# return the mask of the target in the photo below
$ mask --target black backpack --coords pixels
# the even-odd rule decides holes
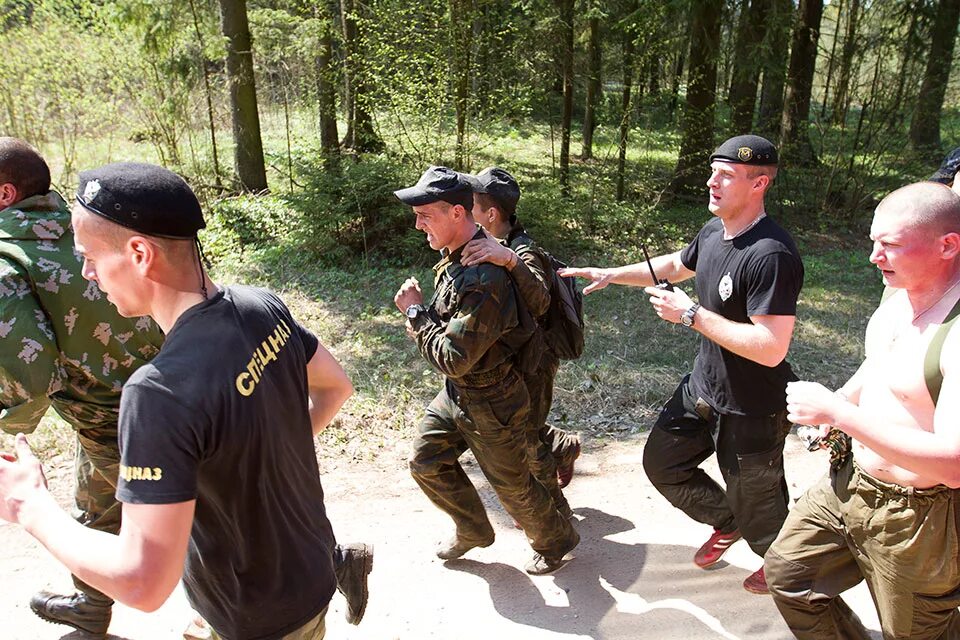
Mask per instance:
[[[550,306],[541,320],[545,340],[561,360],[575,360],[582,356],[584,345],[583,297],[575,278],[566,278],[559,275],[557,271],[568,266],[548,252],[543,251],[549,261],[552,273],[552,281],[550,289]]]

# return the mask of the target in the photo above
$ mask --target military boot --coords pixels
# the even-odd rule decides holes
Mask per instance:
[[[359,624],[363,617],[368,599],[368,575],[372,572],[373,554],[373,545],[361,544],[337,545],[334,553],[337,588],[346,600],[347,606],[345,617],[348,623],[355,625]]]
[[[79,592],[69,595],[58,595],[42,590],[31,598],[30,607],[35,614],[48,622],[67,625],[92,635],[105,636],[107,632],[111,619],[113,601],[109,599],[101,599]]]

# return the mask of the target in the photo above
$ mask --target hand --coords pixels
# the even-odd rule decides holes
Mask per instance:
[[[561,277],[578,277],[591,280],[591,284],[583,289],[583,294],[587,295],[595,291],[601,290],[610,284],[613,278],[613,274],[610,270],[591,267],[581,268],[567,267],[556,271]]]
[[[840,413],[848,402],[844,397],[829,390],[821,384],[804,381],[788,383],[786,388],[788,419],[795,424],[816,425],[836,425]],[[826,431],[821,427],[822,435],[826,435]]]
[[[20,434],[16,439],[15,447],[16,453],[0,453],[0,519],[19,524],[22,506],[32,498],[47,491],[47,484],[40,463],[33,454],[24,435]]]
[[[689,297],[683,290],[675,287],[673,291],[669,291],[652,286],[644,288],[644,292],[650,295],[650,301],[659,317],[673,323],[680,323],[682,314],[693,305],[693,301]]]
[[[470,266],[486,262],[505,267],[509,265],[514,265],[518,257],[510,248],[506,247],[490,236],[486,236],[482,239],[471,240],[464,248],[461,255],[461,265]]]
[[[405,314],[408,307],[414,304],[423,304],[423,298],[419,283],[416,278],[410,276],[399,289],[394,298],[395,304],[401,313]]]

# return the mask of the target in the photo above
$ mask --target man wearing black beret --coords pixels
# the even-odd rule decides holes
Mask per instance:
[[[334,536],[325,509],[312,437],[329,423],[353,390],[343,370],[313,334],[297,323],[281,300],[268,291],[241,286],[218,287],[203,270],[196,233],[204,224],[200,205],[188,185],[171,171],[148,164],[119,163],[83,172],[72,215],[76,251],[84,260],[82,276],[96,283],[123,316],[150,315],[167,335],[161,354],[132,374],[122,390],[119,424],[120,461],[117,497],[123,504],[121,529],[116,536],[83,528],[63,512],[46,489],[42,471],[24,436],[18,436],[15,453],[4,453],[0,462],[0,518],[23,525],[80,579],[125,604],[148,611],[158,609],[182,577],[189,603],[209,622],[214,636],[235,639],[323,638],[327,606],[336,585]],[[366,553],[347,568],[363,594],[371,557]]]
[[[535,331],[533,318],[520,306],[507,269],[488,263],[466,267],[461,261],[463,248],[470,240],[485,237],[472,218],[473,194],[468,177],[445,167],[429,167],[415,186],[395,191],[396,197],[413,208],[417,229],[424,232],[431,247],[443,255],[435,267],[435,291],[428,305],[424,305],[419,283],[411,277],[404,282],[394,299],[423,358],[445,377],[444,384],[420,423],[410,462],[411,473],[428,498],[455,521],[456,534],[438,548],[437,557],[446,560],[457,558],[474,548],[492,545],[495,535],[480,497],[457,460],[469,448],[507,511],[524,530],[535,553],[524,569],[535,576],[550,573],[564,566],[567,554],[580,542],[578,533],[560,512],[547,490],[532,476],[525,453],[525,426],[529,410],[529,395],[520,373],[521,351]]]
[[[652,259],[653,275],[645,262],[609,269],[588,268],[564,270],[563,275],[584,277],[593,281],[583,292],[590,293],[612,284],[643,286],[659,318],[685,326],[700,334],[700,349],[691,374],[687,375],[663,408],[645,445],[643,466],[652,483],[674,505],[695,520],[713,526],[714,532],[693,557],[696,565],[705,569],[717,563],[728,547],[742,536],[761,558],[776,537],[786,517],[788,495],[783,470],[782,448],[789,426],[785,416],[787,382],[797,379],[785,359],[794,329],[797,298],[803,283],[803,265],[791,236],[765,213],[764,196],[777,172],[777,150],[768,140],[747,134],[726,140],[712,155],[708,208],[714,216],[684,250]],[[725,491],[698,466],[714,452],[727,487]],[[755,593],[768,593],[762,567],[744,581],[744,588]],[[677,283],[696,276],[697,304],[686,293],[661,282]]]

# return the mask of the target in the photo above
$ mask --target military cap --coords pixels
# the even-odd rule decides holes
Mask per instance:
[[[742,135],[728,139],[719,146],[710,157],[710,162],[717,160],[739,164],[760,165],[776,165],[778,161],[777,149],[770,141],[762,137],[754,135]]]
[[[940,167],[928,180],[948,185],[952,184],[957,173],[960,169],[960,146],[949,153],[944,159]]]
[[[201,207],[194,193],[181,177],[169,170],[159,166],[143,163],[120,162],[81,172],[76,201],[87,210],[122,226],[144,234],[161,237],[186,239],[195,238],[198,230],[205,227]]]
[[[514,177],[505,170],[498,167],[488,167],[475,176],[470,176],[475,193],[481,193],[490,195],[504,211],[511,216],[515,214],[517,203],[520,197],[520,188]]]
[[[403,203],[412,206],[416,206],[428,204],[442,200],[451,204],[460,204],[469,210],[473,205],[473,188],[466,175],[442,166],[430,166],[422,175],[416,185],[406,188],[394,191],[395,196]]]

